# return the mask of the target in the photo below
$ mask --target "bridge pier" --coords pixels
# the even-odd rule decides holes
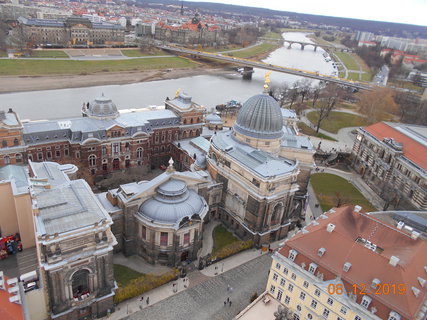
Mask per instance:
[[[253,67],[244,67],[242,73],[241,71],[243,78],[243,79],[247,80],[251,80],[252,79],[252,75],[254,72]]]
[[[318,51],[317,50],[317,46],[314,46],[314,52]]]
[[[301,50],[304,50],[305,45],[301,43]]]

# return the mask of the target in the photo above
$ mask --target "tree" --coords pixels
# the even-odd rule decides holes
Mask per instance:
[[[275,313],[274,311],[275,320],[292,320],[293,318],[293,312],[286,307],[280,305],[279,304],[278,309]]]
[[[319,82],[319,84],[312,89],[311,93],[312,103],[312,107],[314,108],[317,101],[320,95],[322,88],[322,87]]]
[[[300,83],[299,89],[299,93],[301,97],[301,101],[302,105],[304,103],[304,99],[308,96],[312,88],[312,80],[308,79],[309,78],[304,78]]]
[[[316,133],[320,132],[319,131],[321,122],[328,117],[330,113],[335,107],[342,94],[342,89],[335,84],[328,84],[322,91],[319,98],[319,102],[316,109],[318,112],[318,119],[316,125]]]
[[[282,85],[278,87],[272,88],[272,95],[278,102],[281,108],[284,105],[288,97],[289,85],[288,87],[287,83],[283,83]]]
[[[398,107],[394,99],[394,97],[396,92],[393,89],[377,87],[372,90],[365,90],[359,93],[358,96],[359,100],[357,104],[360,113],[364,115],[372,122],[377,122],[383,120],[387,114],[397,114]]]
[[[289,90],[288,91],[288,98],[290,101],[290,103],[289,108],[292,109],[293,104],[296,100],[299,94],[299,81],[295,81],[297,82],[294,82],[291,89]]]

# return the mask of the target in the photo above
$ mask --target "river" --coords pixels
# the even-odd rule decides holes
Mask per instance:
[[[113,85],[66,89],[8,93],[0,95],[0,110],[7,110],[11,108],[18,113],[21,119],[29,119],[34,120],[67,118],[80,116],[82,103],[90,101],[103,93],[114,101],[119,109],[141,108],[153,105],[162,105],[165,98],[174,96],[177,89],[187,93],[193,97],[193,101],[205,106],[211,111],[216,105],[233,99],[243,102],[251,96],[262,92],[265,70],[255,69],[252,80],[243,80],[241,75],[232,73],[225,75],[202,75],[169,80],[165,80],[121,85]],[[333,70],[332,63],[325,62],[322,49],[318,48],[315,53],[312,46],[305,47],[305,50],[301,50],[299,45],[295,44],[288,50],[286,42],[285,45],[271,53],[264,61],[271,64],[312,71],[318,71],[323,74],[331,74]],[[301,77],[274,72],[270,76],[271,84],[280,84],[284,82],[291,84]],[[284,39],[308,42],[312,41],[303,33],[291,33],[283,33]]]

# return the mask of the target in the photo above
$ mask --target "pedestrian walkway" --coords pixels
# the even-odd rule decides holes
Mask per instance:
[[[208,223],[208,224],[204,226],[203,235],[203,243],[198,255],[199,257],[203,257],[211,253],[214,245],[213,236],[213,231],[216,226],[221,224],[218,220],[213,220]]]

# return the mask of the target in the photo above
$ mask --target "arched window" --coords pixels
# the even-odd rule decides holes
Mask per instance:
[[[274,208],[271,218],[271,220],[270,224],[273,225],[277,224],[278,222],[278,220],[283,209],[283,207],[282,203],[278,203]]]
[[[19,145],[19,141],[16,137],[14,140],[14,145],[17,146]]]
[[[4,140],[2,142],[2,147],[7,147],[7,142],[8,141]]]
[[[10,164],[10,157],[6,155],[5,157],[4,155],[4,164],[6,165]]]
[[[72,287],[73,297],[76,298],[80,297],[82,295],[89,293],[89,271],[84,269],[78,271],[73,274],[72,279]]]
[[[141,159],[143,156],[143,149],[141,148],[137,148],[136,153],[138,159]]]
[[[22,162],[22,154],[19,153],[15,155],[16,161],[18,163]]]
[[[96,166],[96,156],[92,154],[92,156],[91,154],[88,158],[89,164],[89,166],[94,167],[92,166]]]

